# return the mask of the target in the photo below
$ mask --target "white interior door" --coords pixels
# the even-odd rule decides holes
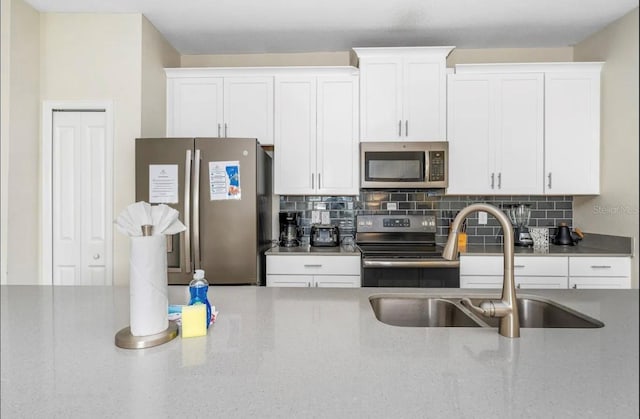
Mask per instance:
[[[53,111],[52,145],[52,263],[53,285],[111,285],[111,262],[108,250],[111,225],[107,221],[107,132],[105,111]]]

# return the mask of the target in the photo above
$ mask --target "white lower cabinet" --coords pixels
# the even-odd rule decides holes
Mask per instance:
[[[267,287],[361,287],[360,273],[360,255],[339,256],[295,255],[267,255]]]
[[[528,289],[541,288],[545,289],[554,288],[567,288],[568,282],[568,266],[567,257],[545,257],[515,256],[514,261],[514,267],[515,283],[517,288]],[[504,261],[503,256],[460,256],[460,288],[502,288],[503,283]]]
[[[569,287],[575,289],[595,289],[618,288],[624,289],[631,288],[631,261],[630,257],[569,257]]]

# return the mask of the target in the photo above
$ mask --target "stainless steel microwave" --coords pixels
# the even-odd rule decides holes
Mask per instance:
[[[445,140],[437,142],[360,142],[361,188],[392,188],[396,189],[409,188],[446,188],[448,184],[448,144]]]

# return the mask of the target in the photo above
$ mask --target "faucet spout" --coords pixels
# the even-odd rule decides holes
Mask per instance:
[[[501,225],[504,236],[503,256],[504,260],[504,274],[501,301],[485,301],[478,307],[473,305],[470,300],[464,298],[463,303],[473,311],[484,316],[500,318],[499,331],[500,335],[511,338],[516,338],[520,336],[520,326],[516,298],[514,272],[514,236],[512,224],[505,214],[495,206],[483,203],[476,203],[468,206],[461,210],[452,222],[448,239],[442,254],[443,258],[447,260],[458,260],[458,235],[460,227],[465,219],[474,212],[483,211],[488,213],[495,217]]]

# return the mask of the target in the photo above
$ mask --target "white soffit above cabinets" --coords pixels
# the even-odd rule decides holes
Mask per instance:
[[[394,0],[387,1],[351,0],[194,0],[169,1],[145,0],[25,0],[40,12],[87,13],[142,13],[181,54],[222,54],[342,51],[361,46],[419,46],[454,45],[458,48],[500,48],[565,47],[572,46],[639,6],[638,0]]]

